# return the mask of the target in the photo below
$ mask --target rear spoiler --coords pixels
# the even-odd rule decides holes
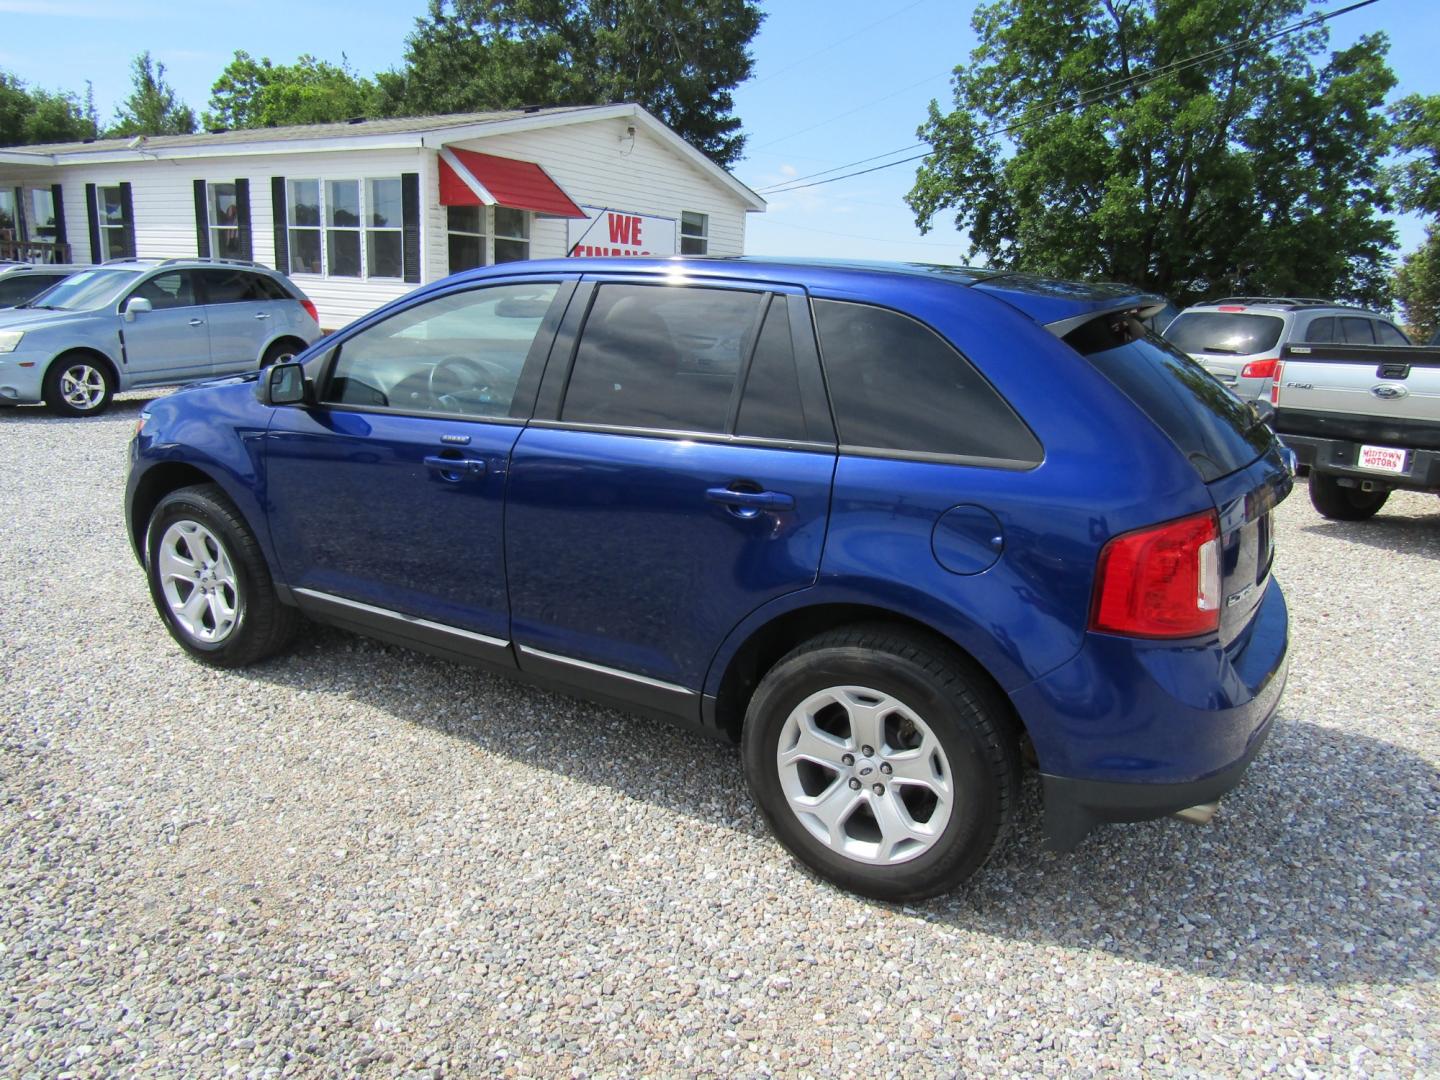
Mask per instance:
[[[1164,309],[1167,302],[1163,296],[1140,293],[1118,301],[1114,301],[1068,318],[1045,324],[1045,329],[1061,339],[1074,330],[1098,318],[1122,314],[1131,315],[1142,320]]]

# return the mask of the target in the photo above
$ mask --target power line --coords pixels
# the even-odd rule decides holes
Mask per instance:
[[[770,141],[756,146],[756,150],[764,149],[855,114],[876,105],[892,99],[937,79],[947,76],[951,73],[947,71],[923,79],[908,85],[882,97],[872,99],[856,107]]]
[[[1021,120],[979,133],[981,138],[1008,134],[1044,121],[1062,113],[1071,112],[1154,82],[1168,74],[1190,68],[1248,45],[1257,45],[1321,24],[1337,17],[1374,4],[1379,0],[1358,0],[1350,5],[1311,17],[1256,39],[1248,39],[1215,48],[1152,70],[1113,80],[1073,103],[1029,120]],[[807,183],[799,183],[810,177],[817,177],[898,153],[914,147],[907,147],[788,181],[760,190],[761,195],[786,193],[867,174],[928,157],[932,150],[877,166]],[[1049,107],[1058,103],[1058,99],[1053,99],[1043,107]]]

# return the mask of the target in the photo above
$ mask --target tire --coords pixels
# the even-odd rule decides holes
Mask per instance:
[[[260,370],[264,370],[274,364],[289,361],[304,348],[304,344],[288,339],[282,339],[271,344],[262,356],[260,363]]]
[[[1335,520],[1358,521],[1372,518],[1383,506],[1389,498],[1389,491],[1366,492],[1356,487],[1346,487],[1339,484],[1334,476],[1313,472],[1309,480],[1309,495],[1313,506],[1324,517]]]
[[[282,651],[288,645],[299,622],[299,613],[278,600],[272,579],[254,535],[222,490],[216,484],[182,488],[164,497],[154,510],[145,535],[146,571],[153,603],[170,633],[186,652],[207,664],[228,668],[245,666]]]
[[[56,359],[46,371],[42,389],[44,401],[50,410],[57,415],[68,417],[91,416],[98,415],[107,410],[113,401],[116,382],[108,364],[87,353],[69,353]]]
[[[821,876],[860,895],[893,902],[920,900],[953,889],[973,875],[1003,840],[1019,797],[1019,756],[1007,708],[982,674],[961,656],[919,634],[883,625],[842,628],[810,639],[779,661],[760,682],[746,712],[741,751],[749,787],[770,828],[791,853]]]

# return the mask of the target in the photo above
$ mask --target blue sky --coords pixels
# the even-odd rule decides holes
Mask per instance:
[[[949,73],[973,48],[969,4],[940,0],[774,0],[764,5],[770,14],[754,44],[756,76],[737,91],[737,110],[750,137],[746,160],[735,170],[741,179],[757,188],[910,145],[932,97],[949,104]],[[103,117],[128,90],[128,59],[147,47],[165,65],[172,83],[197,112],[205,108],[211,83],[236,48],[288,62],[304,51],[337,62],[343,52],[362,73],[399,65],[406,37],[424,0],[218,3],[147,0],[0,0],[8,33],[0,41],[0,65],[33,85],[79,89],[90,78]],[[901,199],[914,180],[914,164],[771,199],[770,212],[750,217],[747,249],[756,254],[796,254],[962,261],[967,245],[946,221],[922,238]],[[1391,38],[1390,62],[1399,79],[1398,93],[1439,93],[1440,4],[1433,0],[1382,0],[1373,6],[1331,21],[1332,47],[1342,47],[1367,31],[1384,30]],[[1419,244],[1423,229],[1415,220],[1401,220],[1400,236],[1405,251]]]

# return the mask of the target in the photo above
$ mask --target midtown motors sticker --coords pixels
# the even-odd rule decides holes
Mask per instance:
[[[675,219],[638,214],[623,210],[582,206],[581,210],[586,214],[586,220],[572,219],[568,222],[567,246],[569,255],[576,257],[669,256],[677,253],[677,223]]]

